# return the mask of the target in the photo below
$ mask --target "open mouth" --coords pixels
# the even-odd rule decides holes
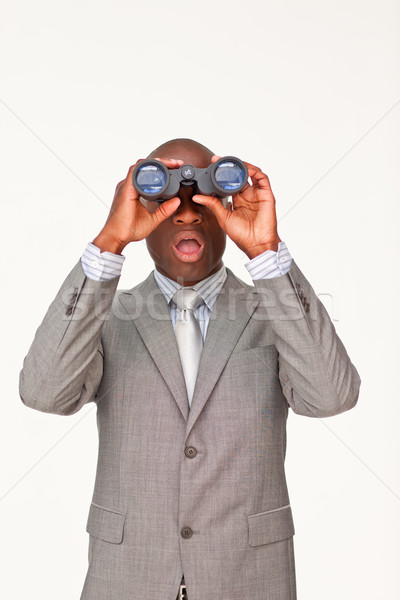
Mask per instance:
[[[191,234],[189,231],[187,235],[180,235],[178,239],[173,247],[173,250],[178,259],[185,262],[192,262],[199,259],[203,252],[204,248],[204,244],[201,238],[196,234]]]
[[[176,246],[177,250],[185,254],[192,254],[198,251],[201,247],[198,241],[194,239],[188,238],[180,241]]]

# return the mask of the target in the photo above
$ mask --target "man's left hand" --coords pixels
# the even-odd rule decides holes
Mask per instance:
[[[257,167],[245,161],[252,184],[247,183],[243,190],[232,196],[233,204],[227,207],[216,197],[196,194],[192,197],[193,201],[208,207],[214,214],[220,226],[245,254],[251,259],[267,250],[277,251],[280,240],[277,230],[277,221],[275,207],[275,199],[271,189],[268,177]],[[211,162],[215,162],[221,157],[214,155]]]

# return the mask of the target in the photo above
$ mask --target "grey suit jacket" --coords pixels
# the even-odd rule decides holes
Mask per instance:
[[[166,301],[156,285],[153,274],[132,290],[115,292],[119,278],[100,283],[86,277],[79,261],[66,279],[38,329],[20,375],[20,395],[25,404],[37,410],[64,415],[74,414],[90,401],[97,402],[99,453],[95,485],[87,522],[89,537],[89,565],[80,600],[175,600],[184,573],[189,600],[219,599],[224,600],[296,600],[293,542],[294,528],[284,469],[287,409],[311,417],[331,416],[354,407],[357,400],[360,380],[325,310],[294,261],[288,274],[275,279],[257,281],[254,288],[241,282],[228,269],[228,277],[214,307],[205,342],[192,403],[189,411],[183,374]]]

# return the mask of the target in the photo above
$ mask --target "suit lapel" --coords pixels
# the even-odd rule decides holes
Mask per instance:
[[[172,394],[187,424],[186,435],[187,437],[210,396],[231,354],[258,303],[257,296],[239,282],[229,269],[227,269],[227,278],[213,309],[202,353],[191,407],[189,411],[186,387],[177,345],[166,300],[155,282],[153,273],[140,285],[119,295],[119,300],[132,321]]]
[[[187,423],[186,436],[188,436],[194,424],[211,394],[233,350],[257,305],[258,301],[253,293],[245,288],[236,278],[228,268],[228,276],[214,307],[209,324],[200,362],[195,389]]]
[[[186,388],[176,340],[173,330],[168,306],[165,298],[155,282],[153,272],[147,279],[140,285],[119,295],[119,301],[130,316],[138,332],[178,405],[183,417],[187,421],[189,410]]]

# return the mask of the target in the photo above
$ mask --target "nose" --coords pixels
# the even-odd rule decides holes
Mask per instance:
[[[202,222],[201,206],[192,201],[191,197],[182,194],[180,195],[181,203],[175,212],[173,216],[173,220],[174,224],[198,224]]]

